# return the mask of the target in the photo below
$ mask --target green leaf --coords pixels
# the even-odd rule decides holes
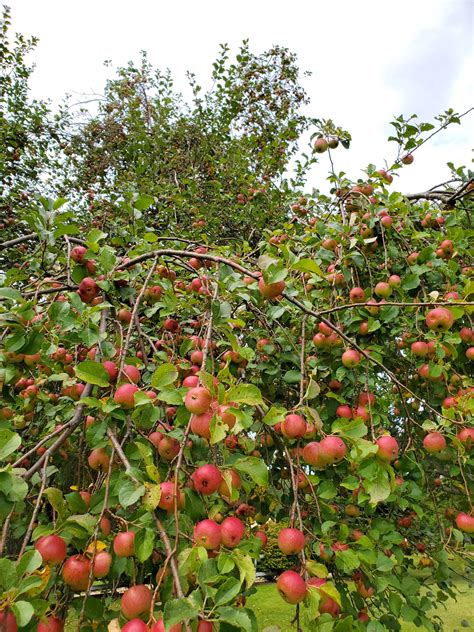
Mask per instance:
[[[193,619],[197,617],[199,611],[189,598],[182,598],[178,599],[171,599],[166,601],[164,608],[163,618],[164,620],[166,632],[169,632],[170,628],[177,623],[183,622],[188,619]]]
[[[260,391],[258,387],[252,384],[240,384],[230,388],[227,394],[227,401],[230,401],[238,403],[244,403],[250,405],[258,405],[263,404],[263,399]]]
[[[233,464],[236,469],[249,475],[256,484],[264,487],[268,487],[268,470],[265,461],[256,457],[248,456],[239,459]]]
[[[367,433],[368,429],[364,422],[360,418],[353,420],[340,419],[333,423],[332,428],[332,432],[339,434],[350,439],[355,439],[364,437]]]
[[[0,460],[4,459],[15,451],[21,444],[21,437],[17,434],[6,428],[2,428],[4,429],[0,429]]]
[[[105,387],[109,386],[109,375],[105,368],[99,362],[95,362],[91,360],[85,360],[77,365],[75,368],[75,374],[77,378],[87,383]]]
[[[300,260],[292,266],[296,270],[313,273],[322,278],[326,277],[325,276],[319,265],[312,259],[305,258]]]
[[[329,500],[335,497],[337,493],[336,487],[332,481],[328,480],[324,480],[318,487],[318,496],[325,500]]]
[[[405,290],[409,290],[414,289],[420,285],[420,279],[418,275],[414,273],[412,273],[406,276],[402,281],[402,288]]]
[[[305,619],[307,624],[309,624],[317,618],[319,617],[319,607],[321,598],[321,594],[318,588],[314,586],[309,585],[307,591],[306,596],[303,603],[305,608],[304,613]]]
[[[93,531],[96,525],[97,519],[95,516],[88,514],[75,514],[68,517],[65,524],[76,524],[83,528],[88,534],[92,534]]]
[[[241,551],[235,550],[231,556],[233,560],[236,564],[239,569],[241,583],[245,581],[248,590],[254,583],[256,575],[256,570],[252,558],[248,555],[242,553]]]
[[[181,405],[183,402],[183,398],[182,394],[179,389],[173,388],[165,388],[159,392],[158,396],[160,401],[164,402],[170,405]]]
[[[0,558],[0,586],[6,590],[8,590],[14,586],[17,581],[17,577],[16,570],[14,562],[6,558]]]
[[[9,472],[0,472],[0,492],[3,493],[7,500],[11,502],[15,502],[24,499],[28,492],[28,485],[23,479]]]
[[[341,597],[339,592],[335,586],[331,583],[327,582],[318,589],[333,599],[340,607],[341,605]]]
[[[328,575],[328,570],[326,566],[320,563],[318,563],[312,560],[307,560],[306,566],[308,571],[311,575],[320,578],[326,578]]]
[[[3,298],[11,300],[18,302],[19,302],[23,301],[21,293],[17,290],[13,288],[7,287],[1,287],[0,290],[0,298]]]
[[[262,420],[262,422],[268,425],[273,426],[281,422],[285,419],[286,414],[286,409],[282,408],[283,407],[272,406],[265,415]]]
[[[34,613],[34,608],[29,602],[25,601],[15,601],[11,606],[11,610],[15,616],[18,627],[23,627],[27,625],[31,619]]]
[[[295,370],[288,370],[283,376],[283,381],[284,381],[289,384],[296,384],[300,382],[301,378],[301,374],[299,371]]]
[[[241,582],[234,577],[229,577],[219,588],[214,598],[214,601],[217,607],[231,601],[240,593],[241,589]]]
[[[350,550],[338,551],[336,553],[336,566],[345,574],[349,575],[356,569],[360,566],[360,561],[358,557],[354,552]]]
[[[133,203],[133,205],[136,209],[141,210],[146,210],[155,202],[155,198],[153,196],[146,194],[141,194]]]
[[[92,620],[97,621],[102,620],[105,606],[101,599],[94,597],[89,596],[85,603],[85,610],[84,610],[86,617]]]
[[[20,349],[21,353],[25,354],[30,355],[37,353],[41,348],[43,344],[44,340],[44,336],[38,332],[31,332],[27,338],[24,344]]]
[[[363,484],[365,489],[369,495],[372,504],[376,504],[385,500],[389,496],[391,491],[388,472],[386,470],[379,466],[374,478],[364,480]]]
[[[177,379],[178,375],[178,371],[174,365],[170,363],[166,363],[159,366],[154,372],[151,378],[151,384],[154,388],[161,389],[173,383]]]
[[[258,629],[256,625],[255,617],[252,617],[250,611],[244,608],[239,608],[227,606],[222,606],[216,610],[219,617],[219,620],[230,624],[237,627],[237,628],[246,632],[257,632]]]
[[[18,581],[23,575],[32,572],[41,566],[42,562],[42,557],[40,553],[35,549],[27,551],[17,563],[16,566],[16,572]]]
[[[130,506],[137,502],[141,496],[143,496],[145,492],[145,488],[142,484],[137,486],[133,481],[129,480],[120,481],[118,497],[119,503],[125,508]]]
[[[210,431],[211,437],[210,442],[212,446],[219,442],[223,440],[227,435],[227,431],[228,427],[224,423],[220,417],[214,415],[211,421],[210,426]]]
[[[52,487],[45,489],[45,495],[53,508],[58,514],[59,520],[64,520],[66,516],[67,512],[67,505],[63,495],[60,489]]]
[[[135,557],[137,558],[139,562],[145,562],[151,555],[153,551],[155,539],[155,531],[145,528],[139,530],[136,534],[134,540]]]

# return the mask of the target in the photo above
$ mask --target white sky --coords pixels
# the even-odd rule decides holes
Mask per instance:
[[[239,0],[235,2],[208,0],[128,0],[5,0],[12,8],[13,30],[40,37],[40,44],[33,57],[37,67],[31,84],[34,97],[58,100],[66,93],[101,93],[106,78],[113,76],[113,68],[104,68],[103,61],[110,58],[114,67],[139,58],[139,50],[147,50],[154,66],[171,69],[177,89],[186,91],[185,71],[193,70],[204,89],[208,84],[212,65],[220,43],[227,42],[234,53],[242,39],[249,38],[253,52],[261,52],[274,44],[284,45],[297,53],[300,67],[313,73],[303,83],[311,99],[310,114],[320,118],[329,118],[351,132],[353,139],[350,151],[339,149],[334,154],[336,170],[345,170],[353,179],[361,176],[359,170],[371,162],[381,166],[394,157],[396,144],[385,141],[392,129],[388,122],[396,115],[418,113],[420,120],[428,120],[449,107],[461,113],[473,106],[474,48],[474,0],[395,0],[391,3],[381,0]],[[417,152],[414,163],[403,169],[398,187],[406,192],[421,191],[449,177],[446,161],[472,167],[474,140],[474,111],[458,126],[451,127]],[[321,186],[326,173],[327,157],[323,156],[311,176],[310,186]]]

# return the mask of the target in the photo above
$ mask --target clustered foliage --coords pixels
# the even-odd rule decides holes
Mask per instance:
[[[455,577],[468,576],[474,518],[472,514],[474,303],[472,171],[452,166],[451,183],[412,197],[393,190],[394,174],[408,166],[429,135],[461,119],[449,110],[433,125],[399,117],[394,124],[397,155],[384,170],[370,164],[357,182],[334,170],[338,152],[349,145],[350,135],[330,122],[301,117],[298,105],[304,102],[294,56],[281,47],[255,57],[245,43],[235,63],[229,65],[226,47],[214,67],[215,88],[203,97],[195,81],[193,106],[187,106],[173,93],[170,76],[153,72],[144,57],[140,69],[130,65],[109,82],[99,111],[53,155],[31,149],[33,172],[21,161],[3,161],[1,175],[5,179],[6,239],[2,244],[0,411],[0,630],[62,630],[66,616],[77,630],[257,632],[258,623],[245,598],[254,592],[256,564],[276,565],[264,550],[275,545],[289,567],[276,582],[281,596],[296,607],[295,620],[285,626],[328,631],[399,630],[403,619],[430,631],[443,629],[432,608],[455,595]],[[7,12],[3,34],[4,64],[15,67],[18,84],[0,121],[2,135],[12,139],[6,150],[13,155],[19,143],[10,112],[24,111],[23,129],[50,115],[45,106],[27,101],[26,42],[21,38],[9,49]],[[330,195],[307,191],[307,166],[331,154]],[[293,179],[282,178],[300,135],[309,128],[315,151],[299,159]],[[65,176],[48,182],[54,196],[35,197],[39,173],[46,173],[57,159]],[[64,116],[56,129],[65,130],[70,123]]]

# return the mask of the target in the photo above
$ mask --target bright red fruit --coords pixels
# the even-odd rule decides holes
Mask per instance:
[[[302,416],[295,414],[288,414],[285,418],[281,425],[281,429],[284,436],[291,439],[295,438],[299,438],[303,437],[306,432],[307,425],[305,420]]]
[[[135,532],[129,531],[125,531],[127,532],[122,532],[116,535],[114,539],[113,546],[114,551],[117,557],[129,557],[134,555],[134,544]]]
[[[285,288],[285,281],[281,281],[273,283],[266,284],[262,276],[258,283],[258,287],[260,292],[265,298],[269,298],[271,299],[275,298],[281,294]]]
[[[181,632],[182,628],[182,627],[181,623],[178,623],[170,627],[168,631],[165,630],[165,627],[163,619],[161,619],[156,622],[155,622],[151,628],[150,632]]]
[[[110,463],[110,458],[107,452],[104,448],[94,448],[91,452],[88,458],[88,463],[90,468],[96,471],[100,471],[105,472],[108,470]]]
[[[150,629],[141,619],[135,618],[126,623],[121,629],[121,632],[150,632]]]
[[[279,576],[276,585],[280,595],[288,604],[297,604],[304,600],[307,590],[305,582],[299,574],[291,570],[287,570]]]
[[[430,330],[439,331],[445,331],[451,328],[454,321],[454,318],[450,311],[446,308],[440,307],[429,311],[426,316],[425,322],[427,326]]]
[[[85,277],[81,282],[78,287],[78,292],[81,299],[84,303],[90,303],[99,295],[100,289],[96,282],[91,277]]]
[[[212,623],[210,621],[200,620],[198,624],[198,626],[196,632],[214,632],[214,627]]]
[[[221,543],[228,548],[235,548],[240,543],[245,531],[245,526],[237,517],[226,517],[221,524]]]
[[[338,437],[333,435],[329,435],[320,441],[319,448],[321,457],[325,463],[330,464],[338,463],[340,461],[344,458],[347,451],[344,441]]]
[[[446,446],[446,441],[442,434],[438,432],[431,432],[424,437],[423,441],[423,445],[427,452],[432,453],[436,453],[442,451]]]
[[[139,391],[138,387],[133,384],[123,384],[118,387],[114,395],[114,402],[126,409],[133,408],[135,404],[134,399],[135,393]]]
[[[135,585],[126,590],[121,599],[121,610],[126,618],[131,619],[144,615],[148,615],[150,610],[152,599],[152,591],[145,585]]]
[[[160,484],[161,494],[159,504],[158,506],[162,509],[169,511],[173,511],[176,503],[175,487],[175,483],[172,481],[167,481]],[[181,497],[181,494],[178,488],[178,504]]]
[[[474,517],[461,511],[456,517],[456,524],[459,530],[470,534],[474,533]]]
[[[345,351],[342,355],[341,360],[343,365],[348,368],[352,368],[359,364],[361,360],[361,356],[355,349],[350,349]]]
[[[468,427],[469,428],[464,428],[458,432],[457,437],[461,443],[463,443],[466,450],[469,450],[474,444],[474,428]]]
[[[268,540],[268,538],[266,534],[262,531],[258,531],[254,533],[254,536],[260,539],[262,543],[262,549],[266,547]]]
[[[305,538],[303,532],[295,528],[285,528],[280,531],[278,535],[278,546],[284,555],[294,555],[299,553],[305,546]]]
[[[340,612],[339,606],[336,601],[327,595],[321,587],[326,584],[326,580],[324,579],[313,577],[308,580],[307,585],[315,587],[318,591],[320,595],[319,610],[320,614],[329,613],[332,617],[337,617]]]
[[[48,616],[45,622],[41,621],[38,624],[37,628],[37,632],[64,632],[64,625],[65,625],[63,620],[57,617],[53,616]]]
[[[307,443],[303,449],[303,458],[306,463],[314,467],[321,468],[325,466],[326,462],[322,455],[321,450],[320,443],[314,441]]]
[[[192,478],[196,491],[206,495],[210,495],[218,489],[223,479],[220,470],[215,466],[211,464],[207,464],[200,467],[193,473]]]
[[[102,578],[108,575],[112,562],[112,556],[106,550],[97,552],[93,561],[93,573],[94,577],[98,578]]]
[[[0,629],[3,632],[18,632],[18,626],[15,617],[13,613],[9,611],[6,615],[3,610],[0,614]]]
[[[187,393],[185,399],[185,407],[191,412],[200,415],[204,413],[209,409],[212,399],[210,391],[204,387],[196,387],[190,389]]]
[[[194,530],[194,541],[199,545],[209,550],[219,547],[221,540],[221,527],[214,520],[206,519],[196,524]]]
[[[91,567],[91,563],[89,559],[79,554],[66,559],[62,569],[62,575],[64,582],[76,591],[83,591],[87,589]]]
[[[41,555],[44,562],[47,562],[51,564],[59,564],[63,562],[66,557],[67,551],[67,546],[65,541],[62,537],[55,535],[42,536],[35,544],[35,547]]]
[[[382,460],[389,462],[395,460],[398,456],[399,448],[398,443],[395,438],[389,435],[384,435],[375,440],[378,448],[377,456]]]

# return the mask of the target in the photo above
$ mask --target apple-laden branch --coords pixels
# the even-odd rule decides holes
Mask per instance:
[[[312,316],[324,323],[344,340],[348,344],[356,350],[367,360],[379,368],[397,385],[418,401],[425,407],[438,416],[451,422],[454,421],[445,417],[424,399],[415,393],[398,379],[393,372],[380,361],[372,356],[340,329],[319,312],[312,309],[303,304],[302,302],[283,291],[280,295],[307,315]],[[130,267],[154,257],[174,256],[187,257],[194,257],[199,259],[212,261],[218,264],[224,264],[256,280],[260,278],[259,274],[229,259],[222,257],[205,253],[199,253],[188,251],[178,251],[171,249],[158,249],[138,256],[117,266],[116,270],[126,269]],[[421,305],[416,303],[408,303],[403,306],[413,308]],[[459,305],[471,305],[474,303],[462,302]],[[438,305],[439,303],[433,302],[432,305]],[[329,310],[325,310],[326,315]],[[450,302],[448,305],[455,304]]]

